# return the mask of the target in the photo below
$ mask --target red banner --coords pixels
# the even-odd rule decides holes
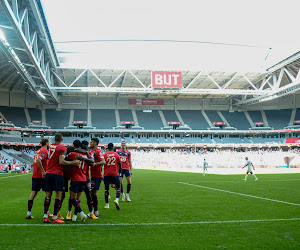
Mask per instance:
[[[84,121],[73,121],[73,124],[86,124],[88,122]]]
[[[292,123],[296,124],[300,124],[300,120],[296,120]]]
[[[214,125],[226,125],[226,123],[224,122],[213,122]]]
[[[152,87],[153,88],[174,88],[179,89],[177,88],[182,88],[182,72],[162,71],[152,71],[151,79]]]
[[[10,164],[1,164],[0,167],[0,169],[3,169],[4,166],[4,169],[7,169],[9,165]],[[14,168],[19,167],[19,165],[11,164],[11,169],[16,169]]]
[[[129,99],[129,105],[142,105],[146,106],[151,105],[164,105],[164,100],[162,99]]]
[[[4,121],[4,118],[0,118],[0,121]]]
[[[255,125],[264,125],[264,122],[255,122]]]
[[[180,125],[182,123],[180,122],[168,122],[169,125]]]
[[[124,125],[130,124],[133,125],[136,123],[132,121],[121,121],[121,124]]]
[[[41,124],[43,122],[39,120],[33,120],[32,123],[37,124]]]
[[[289,137],[287,138],[286,139],[286,143],[300,143],[300,137]]]

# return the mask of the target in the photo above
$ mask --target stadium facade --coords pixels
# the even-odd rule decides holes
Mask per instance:
[[[50,137],[57,132],[61,132],[65,137],[65,143],[71,143],[74,138],[99,137],[102,145],[112,142],[120,143],[124,138],[131,147],[295,147],[300,145],[298,138],[300,133],[300,52],[295,54],[260,72],[246,72],[196,71],[163,71],[155,72],[145,69],[115,69],[65,68],[60,65],[62,60],[55,49],[47,23],[41,2],[37,0],[5,0],[0,2],[0,99],[1,133],[0,144],[5,145],[38,145],[40,138],[46,136]]]

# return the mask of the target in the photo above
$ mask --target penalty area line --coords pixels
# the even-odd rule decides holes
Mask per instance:
[[[167,225],[184,225],[205,224],[222,224],[239,223],[243,223],[264,222],[270,222],[291,221],[300,221],[300,218],[290,218],[288,219],[268,219],[246,220],[241,220],[219,221],[212,221],[180,222],[168,222],[146,223],[131,223],[101,224],[49,224],[0,224],[0,228],[2,226],[8,226],[31,227],[52,227],[63,226],[67,227],[88,226],[146,226]]]
[[[193,184],[181,182],[178,182],[178,183],[186,185],[195,186],[193,187],[198,187],[206,189],[210,189],[211,190],[224,192],[232,194],[244,196],[254,198],[270,201],[280,203],[292,205],[296,206],[300,206],[300,204],[292,203],[284,201],[276,200],[262,197],[251,195],[241,193],[230,191],[214,188],[204,186]]]

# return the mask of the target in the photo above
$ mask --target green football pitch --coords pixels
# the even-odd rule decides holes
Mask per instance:
[[[42,224],[44,193],[40,192],[34,202],[32,213],[35,218],[31,220],[26,220],[27,202],[31,188],[31,174],[15,175],[0,175],[0,229],[1,239],[0,248],[7,249],[106,249],[118,249],[122,248],[131,249],[199,249],[222,248],[246,249],[265,248],[275,249],[288,248],[300,248],[300,174],[274,174],[258,176],[259,180],[255,182],[253,177],[249,176],[247,182],[242,181],[244,175],[209,175],[149,170],[135,170],[132,179],[131,203],[120,202],[121,210],[117,211],[113,203],[115,195],[115,190],[111,190],[110,209],[104,209],[104,188],[102,184],[98,195],[100,216],[99,220],[88,219],[85,223],[68,221],[64,224]],[[67,212],[67,198],[61,209],[63,217]],[[83,195],[82,202],[82,208],[87,213],[86,199]],[[53,199],[49,211],[53,211]]]

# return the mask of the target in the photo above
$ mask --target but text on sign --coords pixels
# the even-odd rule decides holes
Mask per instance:
[[[182,72],[162,71],[152,71],[152,87],[155,88],[182,88]]]

